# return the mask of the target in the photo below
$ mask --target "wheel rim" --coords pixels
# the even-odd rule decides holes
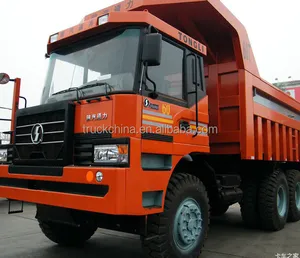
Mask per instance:
[[[284,217],[286,215],[287,209],[287,194],[283,186],[280,186],[277,193],[277,206],[278,212],[281,217]]]
[[[298,182],[296,186],[295,197],[297,209],[300,211],[300,182]]]
[[[188,252],[194,248],[197,244],[202,232],[202,214],[201,209],[197,202],[194,199],[188,198],[181,203],[176,213],[175,218],[174,224],[173,235],[175,243],[179,249],[183,252]]]

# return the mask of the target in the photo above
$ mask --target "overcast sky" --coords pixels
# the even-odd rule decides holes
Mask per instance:
[[[28,0],[1,0],[1,9],[0,22],[1,26],[0,45],[0,71],[8,73],[12,78],[19,77],[23,79],[21,94],[28,98],[30,106],[39,104],[41,92],[46,74],[47,62],[44,57],[47,42],[49,35],[78,24],[85,15],[120,1],[116,0],[89,0],[85,1],[57,0],[46,1]],[[247,29],[261,75],[265,79],[273,83],[276,77],[285,81],[290,75],[294,79],[300,79],[299,61],[300,57],[300,0],[221,0],[225,5],[240,19]],[[0,87],[0,106],[11,106],[12,84]],[[0,131],[8,129],[8,124],[0,123]],[[0,111],[0,117],[9,117],[11,113]]]

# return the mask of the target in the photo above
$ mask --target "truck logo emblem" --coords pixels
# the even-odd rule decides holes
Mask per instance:
[[[43,126],[41,124],[37,124],[35,125],[34,125],[31,131],[31,140],[33,144],[38,144],[42,143],[43,139],[44,131]]]
[[[144,100],[144,105],[145,107],[149,107],[150,103],[151,102],[147,99]]]
[[[149,99],[145,99],[144,102],[144,107],[149,108],[156,110],[159,110],[159,105],[151,103]]]

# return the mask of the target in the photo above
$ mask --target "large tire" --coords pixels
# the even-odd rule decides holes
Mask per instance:
[[[261,220],[261,225],[263,229],[273,231],[278,231],[284,228],[287,221],[288,213],[289,200],[288,185],[286,177],[284,173],[280,170],[276,170],[264,179],[262,181],[259,192],[259,212]]]
[[[92,237],[97,229],[97,227],[86,226],[82,226],[78,227],[52,222],[40,221],[39,219],[39,225],[42,231],[47,238],[61,246],[81,246],[88,240]]]
[[[210,212],[211,216],[221,216],[225,214],[228,210],[230,206],[227,204],[220,201],[218,202],[211,202],[210,204],[211,208],[210,206]]]
[[[259,181],[254,179],[245,179],[242,183],[243,196],[242,199],[240,203],[242,219],[244,223],[244,225],[248,228],[255,229],[260,227],[260,218],[258,208],[258,197]]]
[[[201,181],[197,177],[187,174],[174,174],[171,179],[168,186],[163,213],[149,216],[147,226],[148,235],[146,239],[142,237],[142,244],[145,256],[149,258],[198,258],[200,254],[207,236],[209,224],[209,203],[205,187]]]
[[[300,220],[300,172],[296,170],[290,170],[288,171],[287,172],[287,177],[289,188],[289,204],[288,221],[291,222],[296,222]]]

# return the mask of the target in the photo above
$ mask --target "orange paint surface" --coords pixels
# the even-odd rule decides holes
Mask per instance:
[[[193,134],[168,132],[158,133],[173,141],[159,141],[151,139],[143,139],[142,127],[146,125],[155,133],[162,123],[171,128],[179,126],[181,119],[194,124],[196,117],[195,106],[189,108],[156,100],[151,100],[152,104],[159,106],[155,110],[144,106],[145,97],[132,94],[116,94],[109,100],[102,98],[100,102],[90,103],[83,101],[81,105],[76,105],[74,133],[88,133],[87,128],[102,128],[114,126],[136,128],[135,132],[113,131],[112,138],[130,137],[130,168],[89,167],[65,167],[63,177],[51,177],[9,174],[8,166],[0,165],[0,178],[24,179],[87,184],[95,184],[95,173],[100,170],[103,174],[103,180],[100,185],[109,185],[108,195],[101,197],[89,197],[80,195],[4,187],[0,186],[0,196],[18,200],[111,214],[126,215],[145,215],[161,212],[164,208],[149,209],[142,207],[143,192],[152,191],[166,191],[168,183],[174,169],[182,157],[191,153],[230,155],[235,154],[240,155],[241,159],[275,161],[299,161],[300,131],[299,121],[254,101],[254,92],[258,91],[278,105],[283,105],[288,109],[296,112],[300,110],[300,103],[260,78],[254,55],[245,28],[219,0],[136,0],[123,2],[100,11],[87,15],[82,23],[59,33],[57,42],[48,45],[48,53],[77,41],[129,24],[152,25],[162,33],[172,38],[176,41],[195,50],[204,57],[207,95],[199,101],[199,122],[205,126],[217,127],[217,133],[193,137]],[[172,156],[172,169],[168,171],[143,171],[141,158],[142,154],[163,154]],[[98,26],[98,17],[109,14],[108,23]],[[100,114],[106,118],[100,120],[94,119]],[[120,151],[126,152],[124,145]],[[209,46],[206,42],[213,42]],[[18,103],[15,97],[14,103]]]

